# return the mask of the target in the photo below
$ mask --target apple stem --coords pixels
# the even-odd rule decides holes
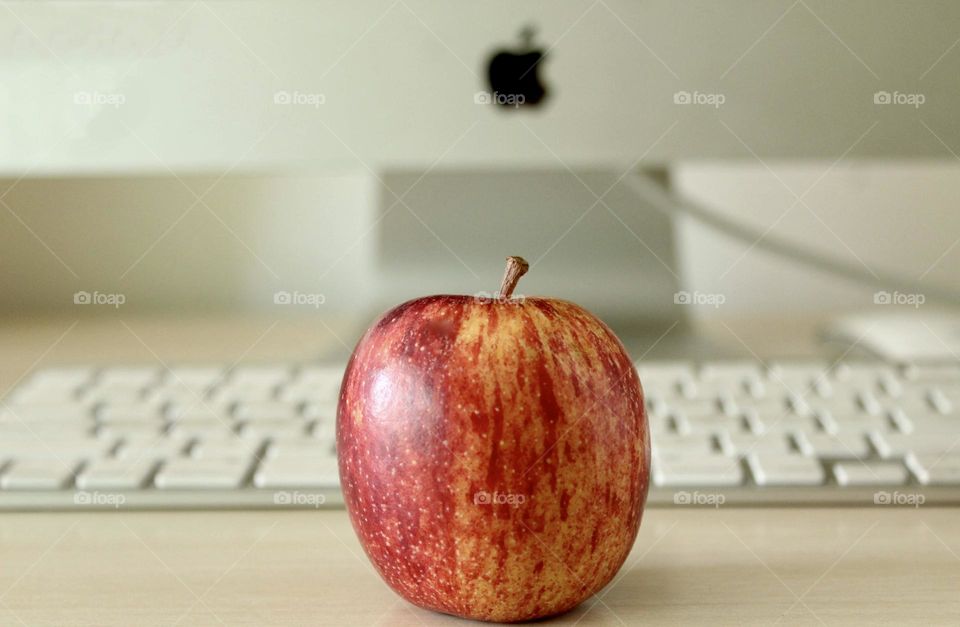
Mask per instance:
[[[521,257],[517,256],[510,256],[506,258],[507,263],[499,294],[501,299],[510,299],[519,279],[529,270],[529,263]]]

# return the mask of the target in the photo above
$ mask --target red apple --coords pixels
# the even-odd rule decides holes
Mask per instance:
[[[637,534],[649,484],[649,435],[640,382],[629,357],[615,334],[595,316],[571,302],[542,298],[511,298],[512,290],[528,264],[511,256],[500,295],[492,299],[448,294],[408,301],[383,315],[360,340],[345,372],[338,409],[337,438],[341,484],[352,524],[369,558],[385,581],[404,598],[422,607],[467,618],[503,622],[530,620],[570,610],[605,586],[624,563]]]

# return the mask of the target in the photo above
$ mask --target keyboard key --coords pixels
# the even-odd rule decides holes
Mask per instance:
[[[912,453],[907,456],[906,463],[908,467],[920,483],[927,485],[955,486],[960,485],[960,452],[954,452],[943,454]]]
[[[211,402],[191,402],[183,404],[174,404],[166,408],[165,415],[167,419],[176,422],[205,421],[216,422],[230,420],[230,415],[229,406],[224,405]]]
[[[337,399],[344,372],[343,367],[311,367],[302,369],[288,385],[287,389],[298,389],[310,397],[322,400]]]
[[[827,412],[835,416],[855,416],[865,412],[863,407],[856,395],[847,390],[828,399],[822,399],[814,397],[810,397],[810,405],[819,412]]]
[[[239,402],[264,402],[273,400],[275,396],[275,387],[258,387],[246,385],[240,386],[233,384],[230,384],[216,388],[212,391],[209,398],[215,403],[223,405]]]
[[[745,432],[747,427],[744,418],[719,415],[711,415],[707,416],[692,416],[688,417],[678,416],[674,417],[674,424],[678,433],[684,435],[709,435],[724,432]]]
[[[752,475],[757,484],[763,486],[802,486],[819,485],[824,483],[826,476],[822,465],[815,459],[799,455],[781,455],[760,452],[748,454],[747,459]]]
[[[229,458],[207,459],[185,458],[177,458],[167,461],[161,468],[154,480],[155,486],[160,489],[229,489],[239,487],[243,482],[251,465],[251,458],[236,456]]]
[[[220,419],[201,419],[181,420],[173,423],[170,429],[171,435],[184,439],[191,438],[218,438],[223,439],[237,437],[236,425],[230,419],[222,418]]]
[[[785,415],[777,416],[772,416],[765,420],[760,419],[755,411],[747,411],[745,415],[745,421],[750,431],[757,434],[776,433],[784,433],[797,431],[801,432],[814,431],[819,428],[819,423],[815,418],[808,416]]]
[[[833,434],[860,434],[872,431],[886,432],[894,429],[894,423],[885,415],[869,415],[861,412],[861,414],[845,415],[823,414],[817,417],[824,431]]]
[[[662,383],[668,385],[682,380],[691,381],[695,378],[693,366],[687,362],[645,362],[636,366],[639,377],[643,384],[648,380],[652,383]]]
[[[743,483],[743,469],[738,461],[730,457],[719,455],[704,456],[698,455],[684,457],[673,457],[668,460],[657,458],[653,459],[652,470],[654,483],[658,486],[665,487],[690,487],[699,486],[712,487],[737,486]]]
[[[741,385],[720,381],[697,381],[685,383],[682,390],[682,395],[685,399],[698,400],[714,400],[721,396],[733,397],[738,396],[745,395],[746,391]]]
[[[795,454],[790,434],[781,432],[771,432],[763,435],[726,433],[717,437],[724,455],[732,456],[743,455],[754,452],[761,452],[771,455],[786,455]]]
[[[172,403],[179,405],[191,405],[195,404],[202,405],[208,398],[211,387],[200,385],[191,385],[176,383],[166,383],[160,386],[151,388],[145,392],[144,401],[157,404]]]
[[[225,376],[223,368],[216,366],[176,366],[168,370],[163,377],[163,384],[166,386],[185,386],[194,389],[203,389],[214,385],[223,380]]]
[[[325,456],[318,456],[310,459],[282,457],[267,459],[256,473],[254,477],[254,486],[261,488],[309,488],[328,487],[333,488],[339,485],[337,461],[335,457]]]
[[[266,453],[266,458],[324,458],[333,456],[332,442],[323,439],[305,438],[284,438],[271,441]]]
[[[76,480],[76,484],[80,489],[89,490],[116,490],[137,489],[143,487],[157,465],[157,460],[145,457],[138,459],[126,458],[122,459],[112,458],[95,460],[89,464],[81,471]]]
[[[956,365],[935,365],[923,366],[911,365],[904,368],[903,376],[906,380],[919,383],[960,382],[960,368]]]
[[[870,442],[880,456],[886,459],[895,458],[906,458],[911,452],[922,455],[933,454],[939,454],[945,452],[952,442],[948,441],[941,435],[927,435],[892,433],[871,432],[869,436]]]
[[[820,378],[829,378],[829,372],[827,368],[824,364],[815,362],[775,362],[770,365],[768,372],[768,378],[772,381],[782,380],[787,381],[810,381]]]
[[[92,367],[80,366],[82,367],[75,367],[49,368],[34,373],[29,379],[27,384],[32,386],[45,387],[80,387],[86,385],[91,382],[95,371]]]
[[[273,387],[290,380],[292,372],[287,366],[241,366],[233,370],[229,375],[228,381],[230,385],[238,387]]]
[[[673,413],[685,416],[697,417],[702,416],[715,416],[724,414],[724,408],[716,398],[711,399],[700,399],[696,400],[678,399],[671,400],[668,405],[670,409]]]
[[[895,399],[899,397],[903,394],[903,386],[900,380],[894,375],[883,375],[880,379],[878,387],[881,395],[889,399]]]
[[[117,420],[112,422],[100,424],[97,429],[97,433],[98,437],[108,437],[141,440],[151,438],[159,438],[165,433],[167,428],[165,424],[159,421],[146,422],[140,421],[131,421],[125,422]]]
[[[224,439],[209,439],[195,442],[190,450],[190,455],[195,458],[206,459],[221,459],[239,455],[246,458],[260,455],[265,439],[258,437],[242,438],[235,436]]]
[[[910,427],[909,431],[912,433],[927,434],[942,434],[947,437],[954,435],[960,435],[960,416],[945,416],[937,414],[918,414],[914,413],[907,417]]]
[[[700,379],[704,381],[721,381],[735,384],[751,378],[759,378],[762,374],[761,364],[751,361],[732,361],[726,362],[718,361],[703,364],[700,369],[699,374]]]
[[[0,488],[7,490],[55,490],[64,488],[71,480],[79,462],[75,460],[51,460],[26,460],[14,461],[11,467],[6,470],[0,478]]]
[[[33,404],[46,405],[57,404],[64,405],[75,402],[79,395],[80,388],[76,387],[61,387],[57,388],[30,386],[22,386],[12,392],[8,399],[8,402],[19,405],[35,405]]]
[[[334,418],[330,420],[318,421],[314,423],[309,433],[310,437],[326,445],[333,445],[336,438],[336,422]]]
[[[882,377],[897,377],[896,368],[887,364],[863,362],[844,362],[836,365],[833,372],[835,379],[844,383],[849,386],[864,387],[870,387],[876,385]]]
[[[99,422],[106,423],[116,422],[120,423],[141,422],[159,422],[163,416],[162,405],[155,403],[126,403],[122,404],[111,404],[99,406],[96,411],[96,417]]]
[[[144,388],[139,386],[134,386],[115,384],[110,386],[98,385],[88,389],[82,393],[81,398],[91,404],[102,403],[136,403],[141,402],[144,398]]]
[[[241,426],[240,431],[241,436],[245,438],[255,437],[256,438],[266,438],[306,436],[310,423],[300,420],[271,420],[253,420],[244,422]]]
[[[796,441],[801,452],[806,455],[824,458],[841,459],[846,458],[861,459],[869,456],[869,448],[866,435],[858,433],[850,434],[806,433],[808,434],[797,434]]]
[[[652,455],[670,456],[675,455],[686,456],[715,454],[715,449],[713,439],[709,437],[694,435],[690,436],[678,435],[666,435],[651,439]]]
[[[671,431],[672,422],[668,417],[652,415],[648,413],[647,418],[650,431],[655,434],[666,434]]]
[[[335,421],[337,414],[337,402],[319,403],[309,402],[304,405],[302,412],[305,418],[311,420]]]
[[[942,414],[948,414],[953,413],[954,408],[954,404],[946,394],[942,390],[934,388],[928,392],[927,399],[931,406],[938,412]]]
[[[337,364],[330,365],[304,366],[299,369],[293,380],[294,383],[331,383],[339,387],[343,377],[345,369],[343,365]]]
[[[160,461],[170,458],[183,456],[187,447],[188,441],[178,438],[165,437],[161,438],[127,441],[123,442],[117,450],[116,454],[118,458],[126,460],[137,460]]]
[[[787,398],[787,406],[792,413],[798,416],[813,416],[815,415],[813,406],[806,396],[802,394],[790,394]]]
[[[30,422],[0,422],[0,444],[8,441],[13,442],[29,442],[50,439],[77,439],[92,436],[95,424],[91,421],[32,421]]]
[[[93,413],[90,405],[78,403],[53,403],[49,404],[23,405],[8,405],[0,409],[0,422],[26,422],[32,425],[36,422],[80,422],[92,417]]]
[[[846,462],[833,464],[833,474],[840,486],[870,486],[901,485],[907,480],[907,471],[902,464],[890,462]]]
[[[240,420],[294,420],[299,418],[299,412],[297,407],[289,403],[277,402],[242,402],[237,404],[234,409],[234,416]]]
[[[97,378],[97,386],[108,386],[117,385],[131,387],[144,387],[156,383],[160,377],[160,369],[153,367],[114,367],[102,369]]]
[[[29,438],[18,440],[0,439],[0,458],[27,460],[84,460],[100,458],[106,455],[116,446],[117,440],[109,438],[98,438],[86,435],[75,435],[71,437],[63,432],[46,438]]]

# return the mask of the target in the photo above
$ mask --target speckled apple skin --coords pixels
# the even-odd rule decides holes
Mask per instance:
[[[611,330],[593,315],[571,302],[533,298],[512,302],[482,300],[466,296],[433,296],[405,303],[383,315],[364,335],[350,360],[342,385],[336,426],[341,484],[351,521],[365,551],[384,580],[403,597],[421,607],[466,618],[503,622],[530,620],[570,610],[606,585],[624,563],[638,532],[649,483],[650,441],[640,382],[625,349]]]

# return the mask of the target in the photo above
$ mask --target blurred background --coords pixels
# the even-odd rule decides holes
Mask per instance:
[[[785,1],[448,3],[390,0],[379,2],[81,2],[5,3],[0,11],[0,304],[14,318],[48,315],[115,316],[120,312],[189,316],[221,312],[348,319],[359,329],[384,308],[421,294],[495,292],[506,254],[523,254],[534,266],[517,291],[570,298],[595,311],[620,330],[661,328],[673,322],[757,314],[835,314],[854,311],[917,311],[905,296],[921,294],[928,310],[960,291],[960,213],[955,210],[960,184],[959,6],[947,3]],[[901,295],[901,304],[878,302],[878,289]],[[653,187],[667,191],[667,202],[652,201]]]

